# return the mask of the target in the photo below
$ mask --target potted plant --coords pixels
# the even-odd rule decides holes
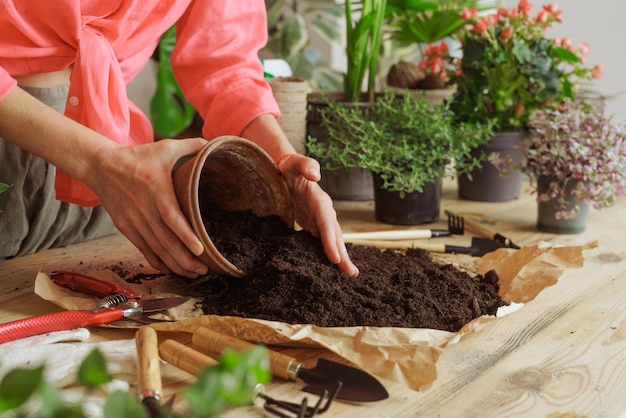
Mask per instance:
[[[354,107],[364,112],[376,99],[376,79],[386,13],[387,0],[363,0],[357,1],[345,0],[344,15],[346,27],[346,71],[343,78],[343,91],[327,93],[318,92],[309,94],[308,99],[307,124],[307,137],[312,136],[321,140],[329,135],[322,125],[321,111],[331,101],[349,107]],[[369,200],[373,198],[371,174],[358,168],[338,167],[329,171],[329,165],[322,162],[323,170],[320,185],[333,199],[348,200]]]
[[[324,140],[309,138],[309,153],[323,162],[328,169],[334,169],[338,167],[359,168],[374,174],[374,199],[376,218],[384,222],[407,225],[433,222],[439,219],[439,206],[442,178],[457,172],[463,172],[474,167],[478,161],[469,155],[472,148],[488,140],[492,133],[490,123],[458,122],[445,103],[434,107],[423,98],[409,95],[398,96],[392,91],[388,91],[369,107],[367,113],[331,101],[321,111],[322,123],[329,133],[329,138]],[[451,162],[457,164],[452,168]]]
[[[479,121],[490,119],[495,121],[495,136],[489,145],[476,150],[476,154],[487,155],[493,152],[491,147],[515,160],[522,158],[515,149],[527,132],[527,125],[532,112],[552,104],[558,104],[564,99],[573,97],[579,82],[601,77],[601,66],[590,67],[584,66],[584,57],[589,51],[589,46],[583,43],[575,48],[568,39],[551,39],[546,32],[555,24],[562,22],[562,12],[556,4],[544,5],[537,14],[531,16],[531,4],[526,0],[521,0],[517,6],[509,9],[501,8],[495,13],[480,17],[474,9],[465,9],[461,15],[467,24],[453,36],[462,44],[461,58],[445,53],[449,72],[449,82],[457,88],[450,107],[461,121]],[[514,169],[506,178],[501,177],[499,170],[485,163],[479,170],[459,177],[459,195],[468,200],[501,201],[515,199],[521,191],[522,175]]]
[[[578,233],[584,231],[589,206],[599,209],[610,206],[614,203],[617,197],[626,194],[626,125],[615,123],[611,116],[607,117],[604,102],[591,104],[580,100],[574,101],[566,99],[561,106],[554,108],[544,108],[535,113],[529,123],[530,134],[521,144],[523,159],[518,168],[529,177],[537,195],[538,207],[538,228],[543,231],[555,233]]]
[[[449,48],[445,40],[462,28],[465,22],[461,17],[463,8],[471,8],[485,10],[493,7],[478,0],[388,0],[388,12],[391,16],[390,21],[390,31],[392,38],[400,44],[411,45],[415,46],[421,61],[417,64],[405,61],[401,61],[391,66],[388,72],[386,80],[388,86],[411,90],[411,94],[424,94],[431,103],[438,104],[447,99],[454,93],[455,88],[447,83],[448,80],[442,53],[447,53]]]

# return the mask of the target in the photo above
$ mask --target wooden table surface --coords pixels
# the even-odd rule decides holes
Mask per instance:
[[[366,404],[336,403],[322,416],[331,417],[626,417],[626,200],[622,199],[613,207],[599,211],[591,211],[587,231],[576,235],[555,235],[536,231],[536,204],[526,185],[522,197],[511,202],[487,203],[462,201],[457,198],[455,184],[449,182],[444,185],[442,208],[469,215],[482,220],[520,245],[529,245],[544,241],[555,244],[580,245],[598,240],[598,248],[584,252],[586,262],[582,268],[567,270],[556,284],[543,290],[536,298],[512,314],[496,319],[459,342],[446,347],[437,363],[438,376],[432,386],[419,392],[411,390],[400,384],[384,381],[391,397],[383,401]],[[124,237],[117,235],[98,240],[18,258],[0,263],[0,321],[4,322],[59,310],[56,306],[39,298],[32,290],[37,271],[68,270],[82,272],[108,265],[146,265],[145,261]],[[336,202],[339,218],[345,232],[401,228],[374,220],[373,202]],[[192,377],[168,364],[163,367],[163,378],[167,396],[192,381]],[[268,393],[279,399],[298,401],[305,395],[294,383],[275,381],[268,386]],[[134,331],[127,329],[93,328],[90,341],[132,338]],[[226,411],[224,417],[271,417],[259,405]],[[304,362],[321,356],[335,358],[333,354],[320,349],[283,349]],[[457,244],[469,240],[466,235],[445,241]],[[421,226],[426,228],[447,226],[443,215],[437,224]]]

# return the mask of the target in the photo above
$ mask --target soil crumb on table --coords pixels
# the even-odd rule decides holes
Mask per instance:
[[[272,320],[294,324],[312,324],[324,327],[370,326],[387,327],[429,328],[456,332],[473,319],[482,315],[495,315],[498,307],[508,304],[498,294],[498,275],[493,271],[481,276],[474,276],[449,264],[443,265],[432,260],[427,252],[419,249],[410,249],[401,252],[370,247],[348,245],[349,255],[360,271],[359,277],[350,277],[328,261],[319,238],[312,236],[308,231],[297,231],[285,225],[279,217],[260,218],[249,212],[226,212],[202,208],[205,226],[216,248],[231,262],[247,273],[244,278],[234,278],[226,275],[213,278],[194,288],[203,299],[203,312],[208,314]]]

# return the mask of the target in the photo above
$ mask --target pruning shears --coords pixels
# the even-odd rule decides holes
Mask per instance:
[[[93,310],[73,310],[41,315],[11,322],[0,325],[0,343],[11,341],[22,338],[57,331],[67,330],[94,325],[109,324],[123,319],[127,319],[143,324],[148,324],[158,322],[167,322],[168,320],[150,318],[152,314],[181,305],[187,301],[189,297],[172,297],[153,299],[143,299],[140,294],[111,282],[80,274],[60,271],[53,273],[49,278],[57,285],[76,291],[101,298],[96,304]]]

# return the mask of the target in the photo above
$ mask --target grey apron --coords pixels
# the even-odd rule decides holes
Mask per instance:
[[[112,234],[118,232],[104,207],[86,208],[56,200],[54,186],[55,168],[42,159],[27,152],[0,137],[0,182],[13,185],[9,190],[0,195],[0,260],[36,252],[45,249],[63,246]],[[27,92],[60,112],[64,110],[69,87],[36,88],[22,87]]]

